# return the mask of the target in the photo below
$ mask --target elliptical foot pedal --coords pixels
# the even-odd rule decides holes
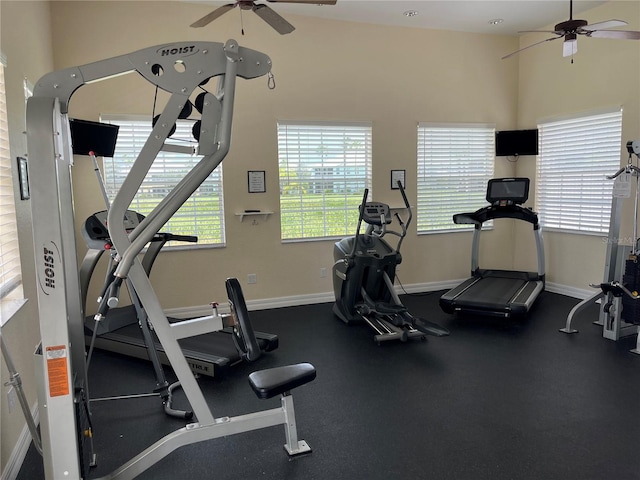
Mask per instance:
[[[310,382],[316,378],[316,371],[314,366],[309,363],[299,363],[285,366],[262,370],[251,373],[248,378],[251,386],[258,397],[262,399],[267,399],[279,394],[286,395],[292,389]]]
[[[442,337],[450,335],[449,330],[433,322],[420,318],[413,317],[412,326],[417,330],[427,335],[430,335],[438,337]]]

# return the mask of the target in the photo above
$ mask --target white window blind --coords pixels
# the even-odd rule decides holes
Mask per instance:
[[[162,231],[183,235],[194,235],[198,237],[198,245],[221,246],[225,243],[222,172],[222,167],[220,164],[216,169],[189,199],[165,225]],[[112,200],[115,196],[152,130],[151,120],[145,119],[133,119],[126,117],[105,116],[102,120],[120,126],[114,158],[104,158],[105,184],[108,196]],[[160,152],[129,208],[146,216],[198,162],[202,157],[178,153]],[[192,121],[177,121],[176,131],[171,138],[171,142],[185,144],[192,141]],[[191,244],[176,243],[176,245],[191,246]]]
[[[484,125],[434,125],[419,123],[418,128],[417,163],[417,233],[438,233],[446,231],[472,229],[471,225],[455,225],[452,218],[455,213],[471,212],[486,205],[486,194],[487,182],[493,177],[495,152],[495,128]]]
[[[4,60],[0,54],[0,299],[5,297],[21,285],[21,270],[17,230],[15,202],[14,197],[9,139],[4,71]]]
[[[539,157],[537,165],[536,206],[539,213],[541,223],[546,230],[557,229],[585,233],[608,233],[613,181],[604,178],[616,172],[620,166],[622,111],[618,109],[611,112],[539,124]]]
[[[281,240],[296,240],[344,236],[355,233],[358,217],[358,210],[365,188],[371,188],[372,138],[371,124],[353,123],[329,124],[325,123],[277,122],[281,221]]]

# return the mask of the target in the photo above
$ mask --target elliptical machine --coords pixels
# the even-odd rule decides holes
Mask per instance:
[[[333,309],[334,314],[347,324],[366,322],[376,333],[373,339],[379,344],[384,341],[397,340],[405,342],[411,338],[420,338],[424,340],[426,335],[441,337],[449,335],[449,331],[437,324],[412,315],[400,300],[394,289],[394,284],[396,269],[402,260],[400,249],[412,217],[412,211],[401,182],[397,183],[408,213],[408,219],[406,224],[396,211],[395,215],[402,232],[387,229],[393,220],[389,205],[378,202],[367,202],[368,189],[365,190],[362,202],[359,208],[359,218],[355,236],[342,239],[334,245],[333,285],[336,300]],[[394,249],[383,237],[390,234],[400,237]],[[367,224],[365,232],[360,234],[362,222]]]

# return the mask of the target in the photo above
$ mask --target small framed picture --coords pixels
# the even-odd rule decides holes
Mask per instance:
[[[266,193],[265,172],[263,169],[262,171],[248,171],[248,193]]]
[[[26,200],[30,198],[30,194],[28,174],[27,159],[24,157],[17,157],[18,165],[18,170],[20,190],[21,199]]]
[[[391,170],[391,189],[399,189],[398,184],[399,181],[404,189],[405,187],[405,170]]]

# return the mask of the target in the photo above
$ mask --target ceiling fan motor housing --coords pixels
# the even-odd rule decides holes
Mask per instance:
[[[579,29],[588,25],[588,22],[585,20],[568,20],[555,25],[555,31],[557,32],[572,33]]]

